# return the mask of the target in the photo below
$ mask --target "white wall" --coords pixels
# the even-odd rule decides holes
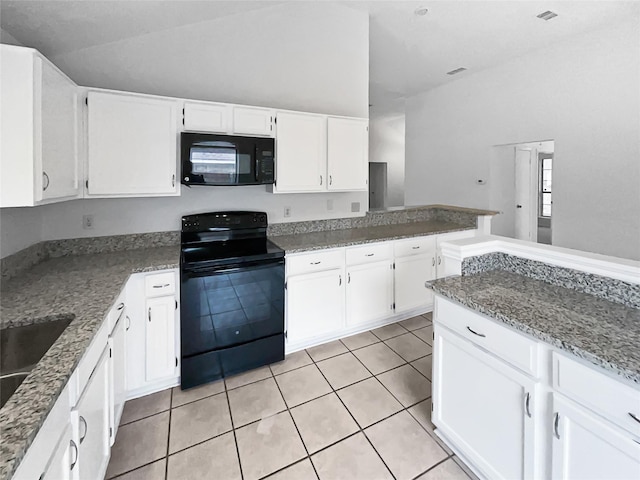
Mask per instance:
[[[476,185],[477,178],[488,178],[492,146],[546,139],[555,139],[553,237],[554,245],[640,260],[640,52],[639,19],[635,18],[608,29],[593,32],[519,58],[501,66],[471,75],[407,100],[405,198],[408,205],[442,203],[474,207],[488,207],[490,203],[489,189]]]
[[[78,84],[83,85],[188,98],[204,99],[351,116],[368,117],[368,13],[330,3],[301,2],[283,5],[149,34],[53,57],[54,62]],[[182,188],[182,196],[169,198],[77,200],[35,208],[42,213],[42,236],[43,240],[180,229],[180,215],[207,211],[245,209],[267,211],[272,222],[364,215],[368,207],[368,192],[276,195],[267,192],[264,186],[248,187],[220,187]],[[95,228],[82,230],[83,214],[94,214]],[[8,222],[7,237],[14,244],[15,224]],[[360,212],[351,212],[351,202],[360,202]],[[283,218],[284,206],[291,206],[291,217]],[[331,200],[334,206],[329,211],[326,200]]]
[[[373,106],[370,110],[369,153],[369,162],[387,162],[387,207],[404,205],[405,152],[405,124],[404,99],[391,105]]]
[[[11,45],[24,46],[8,32],[0,27],[0,43],[5,44]]]
[[[5,208],[0,210],[0,259],[5,257],[37,243],[42,240],[42,210],[39,208]]]

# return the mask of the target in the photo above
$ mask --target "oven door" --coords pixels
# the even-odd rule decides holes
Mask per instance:
[[[181,133],[182,183],[189,185],[199,184],[206,185],[231,185],[254,184],[258,183],[258,173],[256,169],[256,146],[253,138],[245,137],[238,137],[221,135]]]
[[[197,381],[203,377],[209,381],[280,360],[284,358],[284,259],[280,258],[221,268],[200,270],[183,265],[181,276],[181,327],[182,387],[186,388],[205,382]]]

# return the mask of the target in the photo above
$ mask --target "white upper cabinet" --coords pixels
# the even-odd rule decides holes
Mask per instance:
[[[178,160],[177,141],[177,104],[176,100],[136,95],[90,91],[88,95],[88,161],[87,192],[90,197],[135,196],[167,196],[179,194],[177,171]]]
[[[240,135],[248,135],[273,136],[273,111],[269,109],[263,108],[247,107],[233,106],[233,133]]]
[[[76,197],[79,191],[78,132],[78,86],[35,50],[21,47],[0,45],[0,114],[3,120],[1,125],[0,198],[0,207],[32,206],[57,200],[66,200]]]
[[[325,191],[326,187],[326,117],[312,114],[283,112],[277,113],[276,158],[276,181],[275,190],[279,192],[312,192]]]
[[[225,104],[206,103],[196,102],[185,102],[183,110],[183,120],[184,130],[199,132],[226,133],[229,128],[229,106]]]
[[[364,119],[339,118],[329,117],[327,121],[327,142],[328,190],[337,191],[343,191],[366,190],[368,182],[368,121]]]

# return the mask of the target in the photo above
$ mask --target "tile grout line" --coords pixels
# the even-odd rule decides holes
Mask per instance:
[[[170,391],[169,407],[170,405],[169,412],[168,426],[167,437],[167,443],[165,459],[165,480],[168,478],[168,474],[169,454],[170,449],[171,427],[172,410],[173,400],[173,395],[174,391],[172,387]]]
[[[236,457],[238,461],[238,464],[240,472],[241,480],[244,480],[244,476],[241,459],[240,458],[239,449],[237,440],[236,429],[234,423],[232,411],[231,409],[229,396],[228,391],[226,388],[226,380],[225,382],[225,390],[224,392],[226,397],[228,410],[229,410],[229,414],[231,425],[231,430],[233,434],[236,451]]]

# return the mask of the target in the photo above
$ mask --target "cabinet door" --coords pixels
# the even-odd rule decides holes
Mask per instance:
[[[327,121],[327,149],[328,181],[328,189],[340,191],[366,190],[368,182],[368,121],[359,119],[333,118],[329,117]]]
[[[77,458],[71,458],[72,454],[77,457],[76,447],[72,445],[71,428],[68,424],[62,433],[59,442],[44,472],[39,478],[39,480],[68,480],[71,476],[71,465]]]
[[[303,192],[322,191],[326,190],[326,117],[318,115],[278,112],[277,117],[276,156],[276,188],[278,192]]]
[[[436,323],[435,328],[433,383],[433,422],[448,439],[475,465],[489,478],[502,479],[539,478],[541,474],[534,471],[536,398],[536,385],[534,381],[454,334]]]
[[[589,479],[640,479],[640,445],[631,434],[615,427],[589,411],[554,393],[553,397],[552,464],[552,478],[584,480]]]
[[[88,195],[107,196],[173,195],[177,193],[177,106],[176,101],[131,95],[96,92],[88,92]]]
[[[346,315],[347,327],[353,327],[365,324],[375,320],[389,316],[393,310],[393,276],[392,263],[387,261],[372,263],[347,268],[346,303]]]
[[[222,104],[212,104],[193,102],[185,102],[184,107],[184,120],[183,118],[184,129],[188,131],[221,133],[225,133],[229,130],[228,119],[230,106]]]
[[[250,135],[273,136],[273,114],[271,110],[262,108],[240,107],[233,107],[233,134]]]
[[[325,271],[288,277],[286,294],[287,338],[288,343],[292,344],[311,339],[315,337],[340,331],[344,325],[344,280],[342,268]]]
[[[78,173],[78,87],[55,67],[43,60],[41,78],[41,142],[40,146],[41,162],[41,177],[35,183],[41,187],[36,189],[38,200],[43,200],[76,196],[79,190]]]
[[[145,352],[146,342],[145,338],[146,332],[146,325],[145,280],[144,274],[134,274],[130,278],[126,286],[127,312],[126,311],[125,335],[126,353],[125,351],[126,367],[126,386],[127,392],[135,391],[141,388],[145,385],[145,372],[146,356]]]
[[[109,454],[109,405],[108,376],[109,356],[108,349],[105,348],[74,411],[77,415],[78,462],[77,466],[79,479],[102,478],[106,470]]]
[[[125,330],[127,324],[130,320],[125,314],[119,319],[112,332],[110,338],[111,368],[110,369],[111,389],[110,422],[110,444],[113,445],[125,401],[126,391],[126,371],[125,367],[126,363]]]
[[[435,278],[435,269],[433,255],[427,253],[423,254],[401,257],[395,259],[395,279],[394,283],[395,297],[395,308],[396,312],[400,312],[419,307],[433,304],[433,292],[429,289],[425,287],[425,282]]]
[[[177,361],[175,345],[175,321],[176,301],[174,296],[162,297],[147,299],[146,304],[147,315],[145,340],[146,346],[145,378],[147,382],[176,375]]]

